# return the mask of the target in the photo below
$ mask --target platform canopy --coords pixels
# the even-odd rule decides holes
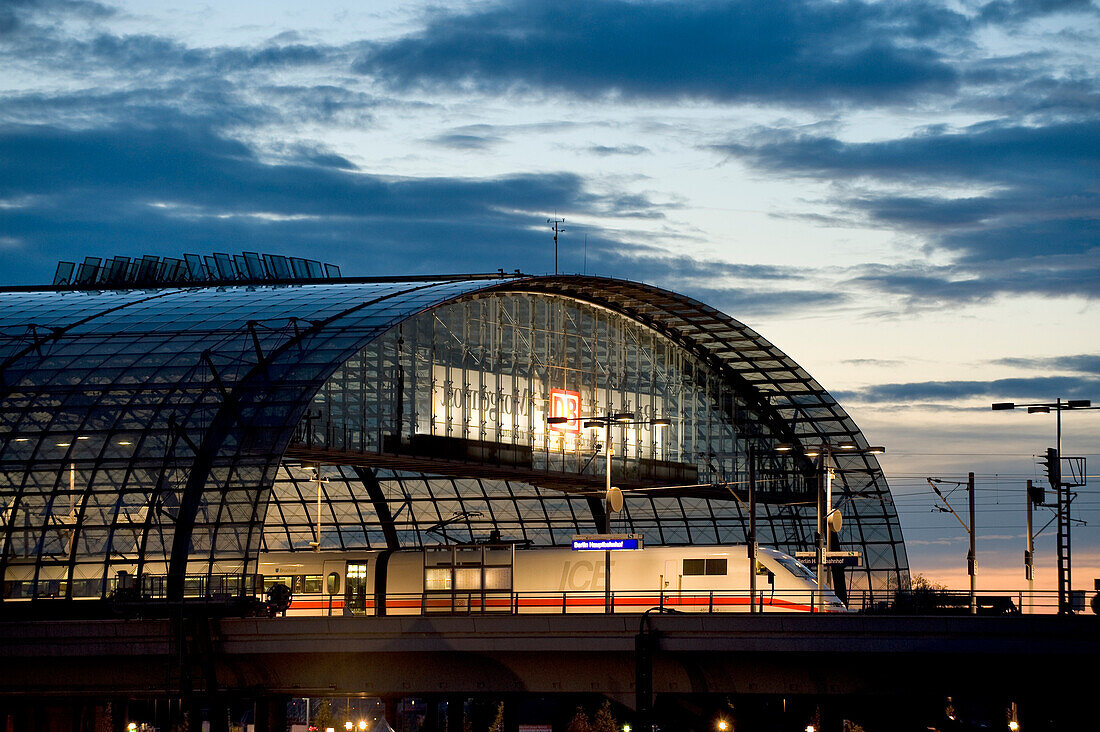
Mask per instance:
[[[614,529],[644,534],[646,544],[740,544],[746,537],[749,447],[756,458],[759,541],[791,553],[812,548],[820,467],[807,453],[824,442],[858,449],[834,452],[833,499],[845,518],[834,547],[862,553],[863,565],[839,570],[835,577],[848,591],[887,591],[909,585],[908,567],[898,519],[885,479],[863,435],[837,402],[796,363],[747,326],[691,298],[645,284],[586,276],[475,275],[376,279],[265,277],[242,269],[169,282],[84,276],[46,288],[0,289],[0,566],[5,600],[104,597],[129,577],[170,598],[254,573],[261,551],[389,549],[458,542],[510,541],[526,545],[560,545],[602,526],[607,431],[547,421],[552,416],[631,414],[637,423],[612,429],[613,481],[625,491],[624,509],[611,518]]]

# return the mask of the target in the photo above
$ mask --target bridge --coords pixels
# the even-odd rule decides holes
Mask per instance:
[[[878,695],[992,693],[1008,697],[1076,700],[1093,689],[1092,674],[1067,670],[1091,667],[1100,653],[1100,621],[1094,616],[930,617],[790,614],[746,615],[696,614],[688,615],[576,615],[422,617],[222,618],[0,622],[0,703],[10,709],[29,699],[179,698],[182,693],[210,699],[231,695],[258,700],[294,697],[604,694],[633,707],[637,691],[639,648],[651,655],[653,692],[657,695]]]

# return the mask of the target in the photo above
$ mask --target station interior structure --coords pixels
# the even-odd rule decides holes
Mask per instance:
[[[748,326],[698,301],[648,284],[591,276],[506,274],[346,278],[333,265],[249,252],[234,256],[88,260],[60,265],[53,285],[0,289],[0,569],[4,604],[39,599],[103,599],[128,583],[171,601],[202,591],[249,588],[261,552],[391,549],[498,541],[524,546],[568,546],[572,537],[604,528],[605,431],[549,423],[548,417],[632,414],[635,424],[612,428],[612,479],[626,499],[610,530],[643,535],[646,545],[744,544],[748,531],[749,455],[754,454],[758,543],[792,554],[814,548],[821,461],[806,454],[823,444],[857,446],[856,451],[833,450],[833,502],[844,518],[831,548],[859,552],[862,563],[832,572],[841,597],[890,592],[910,585],[905,546],[887,482],[863,435],[841,406],[800,366]],[[663,430],[645,423],[669,419]]]

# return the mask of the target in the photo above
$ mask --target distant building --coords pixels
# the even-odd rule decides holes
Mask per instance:
[[[495,275],[434,277],[340,278],[338,269],[315,262],[248,254],[236,256],[94,260],[60,267],[53,286],[0,288],[0,566],[5,602],[41,597],[96,598],[134,583],[167,596],[232,589],[232,578],[254,574],[259,552],[281,550],[392,548],[495,539],[535,545],[567,545],[574,534],[596,531],[603,523],[604,434],[577,423],[550,424],[547,417],[631,412],[637,420],[668,418],[669,427],[615,427],[613,481],[626,492],[624,510],[613,519],[615,530],[643,534],[647,544],[741,544],[747,533],[746,493],[750,444],[757,454],[758,541],[793,554],[814,547],[817,468],[804,451],[825,441],[868,446],[859,429],[830,395],[797,364],[749,327],[691,298],[644,284],[598,277]],[[873,455],[839,453],[833,493],[845,520],[835,547],[862,553],[862,566],[837,570],[848,593],[908,587],[908,567],[898,519],[885,479]],[[319,463],[324,476],[320,538],[316,533],[316,481],[310,467]],[[774,450],[781,442],[797,445],[791,454]]]

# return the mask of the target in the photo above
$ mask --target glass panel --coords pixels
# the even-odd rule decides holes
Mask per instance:
[[[450,567],[442,568],[429,567],[425,569],[425,590],[450,590],[452,580]]]
[[[481,589],[481,567],[459,567],[454,569],[455,585],[456,590],[477,590]]]
[[[705,575],[727,575],[727,558],[709,558],[705,560]]]
[[[682,574],[685,576],[701,576],[705,574],[705,559],[683,559],[683,570]]]

